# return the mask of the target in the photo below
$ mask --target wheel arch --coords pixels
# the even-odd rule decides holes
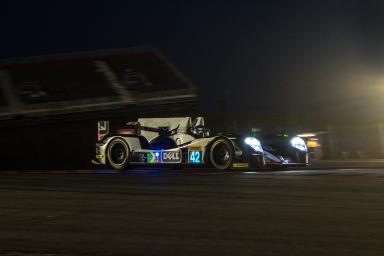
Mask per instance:
[[[135,150],[136,149],[141,149],[142,147],[141,145],[139,136],[136,135],[130,136],[115,135],[108,138],[106,144],[106,150],[109,146],[109,145],[113,140],[118,138],[123,140],[128,144],[130,151],[131,152]]]
[[[228,137],[224,136],[214,136],[216,137],[212,137],[214,138],[208,142],[206,146],[206,149],[209,151],[211,147],[217,140],[222,139],[223,139],[229,142],[229,144],[230,144],[233,151],[235,150],[235,145],[233,143]]]

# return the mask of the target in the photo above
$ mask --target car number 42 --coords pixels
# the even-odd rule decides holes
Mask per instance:
[[[193,150],[191,151],[189,151],[188,158],[189,163],[201,163],[201,151],[197,151]]]

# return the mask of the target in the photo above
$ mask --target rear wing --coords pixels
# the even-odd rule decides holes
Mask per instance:
[[[100,141],[107,135],[108,135],[109,131],[109,121],[98,121],[97,128],[97,140]]]

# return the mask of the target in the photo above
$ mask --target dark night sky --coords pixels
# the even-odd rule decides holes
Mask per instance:
[[[373,1],[235,1],[178,1],[81,1],[73,2],[67,1],[46,3],[35,1],[1,3],[0,14],[0,57],[6,57],[136,46],[150,45],[159,49],[189,78],[197,85],[203,100],[203,106],[217,107],[217,99],[224,99],[231,102],[234,109],[250,113],[260,111],[279,114],[299,113],[304,116],[331,113],[336,116],[357,116],[369,119],[381,115],[384,104],[384,1]]]

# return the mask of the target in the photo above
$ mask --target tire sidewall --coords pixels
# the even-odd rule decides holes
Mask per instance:
[[[130,157],[130,150],[129,146],[126,141],[122,138],[116,138],[112,140],[111,140],[107,148],[107,161],[110,166],[115,169],[120,170],[124,169],[128,165]],[[113,163],[113,161],[111,161],[111,151],[113,146],[119,144],[123,145],[124,148],[126,152],[126,156],[124,162],[120,164]]]
[[[219,170],[224,170],[228,169],[232,166],[234,158],[234,151],[232,143],[227,139],[223,138],[219,138],[215,140],[214,140],[211,145],[209,149],[209,162],[212,167]],[[214,148],[223,143],[227,146],[229,150],[230,158],[226,165],[221,165],[217,164],[214,160]]]

